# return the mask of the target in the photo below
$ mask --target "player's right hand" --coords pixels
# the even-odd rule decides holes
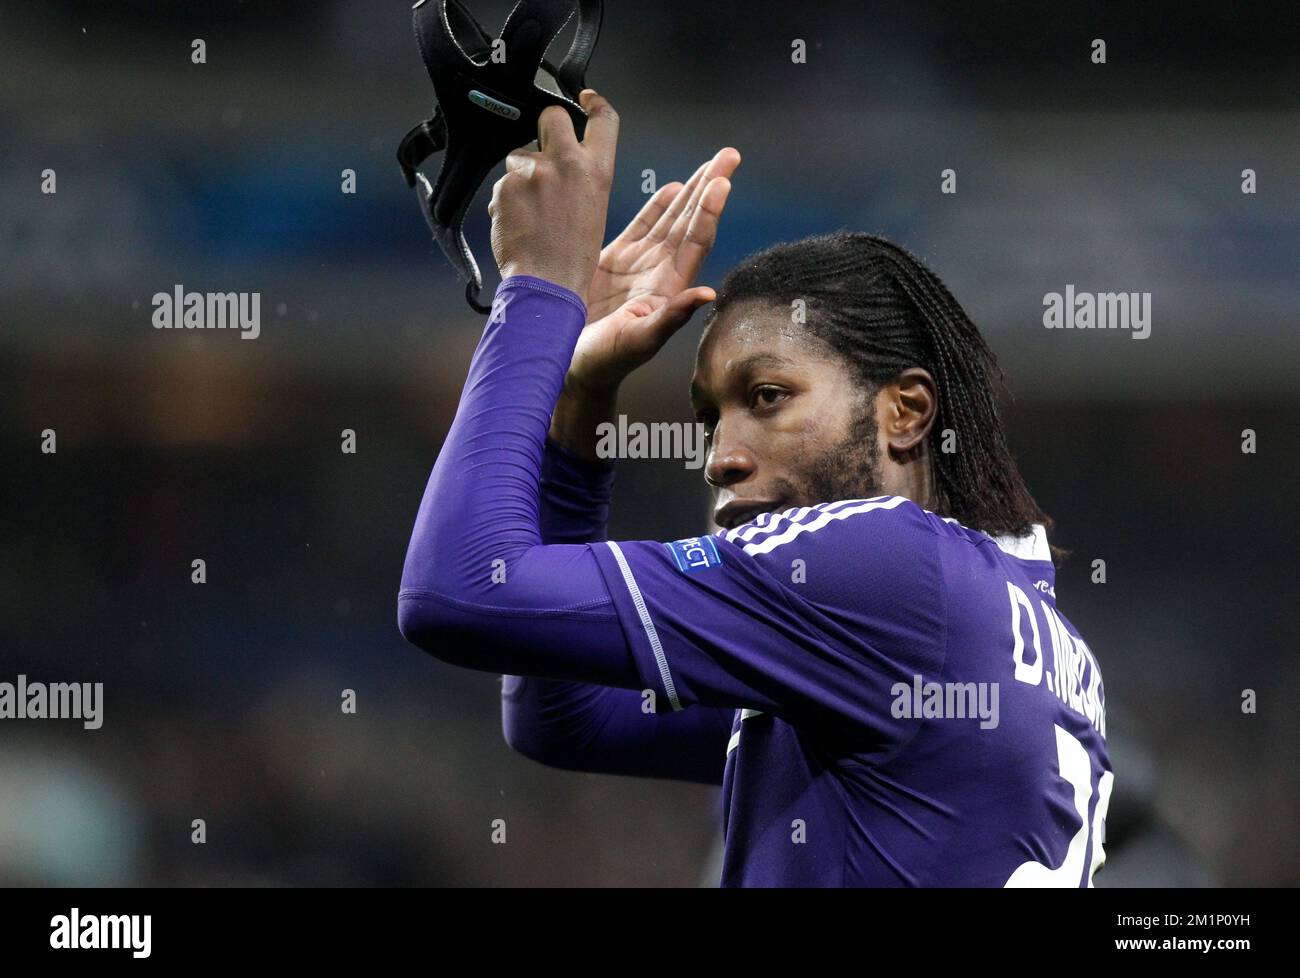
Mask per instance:
[[[503,279],[526,274],[569,288],[586,303],[588,283],[593,279],[603,238],[619,130],[619,116],[607,99],[589,88],[580,93],[581,104],[588,114],[584,138],[579,142],[570,114],[558,106],[547,106],[538,118],[538,151],[520,147],[506,157],[506,173],[495,183],[488,211],[492,219],[491,244]]]
[[[700,167],[685,185],[675,181],[659,188],[625,230],[602,250],[588,293],[588,323],[577,343],[566,383],[572,390],[614,391],[628,374],[652,358],[670,337],[689,320],[696,309],[716,298],[713,288],[692,286],[716,238],[718,224],[731,188],[730,178],[741,161],[739,151],[727,146]]]

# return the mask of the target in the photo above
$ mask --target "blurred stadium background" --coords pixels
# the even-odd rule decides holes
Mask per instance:
[[[409,529],[482,325],[431,240],[393,157],[398,140],[433,104],[403,2],[0,2],[0,679],[105,682],[104,728],[48,720],[0,725],[0,884],[573,884],[694,885],[706,879],[719,821],[716,789],[549,771],[509,752],[499,733],[498,678],[444,667],[401,641],[394,599]],[[744,154],[707,282],[759,246],[843,226],[884,233],[918,253],[948,282],[999,352],[1012,392],[1011,437],[1037,498],[1059,523],[1054,541],[1074,551],[1057,582],[1062,606],[1100,655],[1110,696],[1109,731],[1118,773],[1106,867],[1097,882],[1269,885],[1300,883],[1296,531],[1300,262],[1300,7],[1138,7],[1102,20],[1085,4],[630,3],[611,0],[588,80],[615,102],[623,122],[610,235],[640,207],[642,170],[681,180],[721,145]],[[707,504],[699,472],[668,461],[621,461],[611,536],[670,539],[704,530]],[[262,293],[262,337],[153,330],[149,297],[175,286]],[[1042,295],[1065,287],[1153,292],[1152,337],[1042,329]],[[626,386],[623,410],[637,420],[682,420],[698,322]],[[488,260],[485,189],[468,230],[482,262]],[[498,27],[511,4],[471,0],[485,26]],[[1108,40],[1108,65],[1088,62],[1091,38]],[[790,64],[791,39],[808,40],[809,64]],[[958,171],[957,195],[937,192],[944,167]],[[340,713],[341,689],[357,690],[359,714]],[[207,559],[209,583],[189,583],[193,558]],[[1258,691],[1259,714],[1242,715],[1242,689]],[[57,171],[58,195],[38,192],[44,168]],[[339,452],[341,429],[357,431],[358,454]],[[507,820],[508,845],[490,844],[494,818]],[[1242,429],[1258,431],[1258,454],[1241,454]],[[190,64],[192,39],[207,41],[207,65]],[[58,431],[58,454],[38,450],[44,428]],[[208,843],[190,844],[193,818],[207,820]],[[358,193],[340,194],[342,169],[356,169]],[[1259,194],[1240,193],[1246,167],[1258,171]],[[1108,583],[1089,581],[1095,557],[1107,560]]]

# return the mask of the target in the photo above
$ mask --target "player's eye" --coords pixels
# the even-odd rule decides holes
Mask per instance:
[[[785,391],[774,385],[758,385],[750,392],[750,408],[771,407],[778,403],[787,396]]]

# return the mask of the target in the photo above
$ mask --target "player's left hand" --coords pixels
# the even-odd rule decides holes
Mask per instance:
[[[568,288],[583,298],[584,303],[600,254],[613,175],[619,118],[609,101],[588,88],[578,98],[588,115],[584,140],[579,143],[571,119],[565,109],[552,105],[539,114],[538,150],[517,149],[506,158],[507,173],[495,183],[488,211],[492,219],[491,244],[502,278],[526,273]]]
[[[686,183],[673,182],[660,187],[625,230],[603,249],[588,295],[588,325],[580,335],[566,380],[568,388],[598,393],[615,390],[630,373],[651,359],[690,318],[698,307],[716,299],[713,288],[693,285],[716,239],[720,219],[731,189],[731,178],[742,159],[734,147],[725,147],[704,163]]]

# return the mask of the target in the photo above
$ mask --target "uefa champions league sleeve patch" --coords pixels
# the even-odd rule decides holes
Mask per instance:
[[[663,544],[673,556],[679,570],[686,573],[693,573],[723,564],[721,557],[712,536],[687,538]]]

